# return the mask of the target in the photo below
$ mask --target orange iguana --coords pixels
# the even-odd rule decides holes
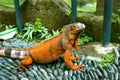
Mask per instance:
[[[0,48],[0,56],[3,56],[11,58],[22,59],[19,66],[23,70],[25,71],[27,66],[31,65],[33,62],[38,63],[48,63],[53,61],[60,57],[62,55],[64,55],[64,60],[67,66],[71,69],[75,70],[79,70],[84,66],[82,65],[74,65],[73,66],[72,61],[74,61],[80,58],[72,56],[71,57],[70,52],[72,48],[73,47],[77,49],[78,49],[78,44],[77,40],[80,34],[84,31],[85,27],[85,25],[81,23],[77,22],[78,23],[69,24],[65,26],[62,28],[62,32],[59,34],[49,39],[42,42],[35,46],[25,49],[21,49],[9,48],[10,49],[6,48]]]

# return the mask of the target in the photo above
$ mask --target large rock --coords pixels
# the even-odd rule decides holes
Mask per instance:
[[[2,23],[7,24],[15,24],[16,22],[15,14],[14,9],[14,8],[6,6],[0,5],[0,23],[4,24]]]
[[[62,0],[25,0],[21,6],[19,7],[21,7],[22,23],[24,24],[26,22],[30,22],[34,23],[36,19],[37,18],[41,19],[41,21],[43,24],[44,25],[50,30],[53,29],[59,29],[64,25],[68,24],[71,20],[69,18],[66,14],[66,13],[71,11],[70,7]],[[16,24],[15,11],[15,9],[14,8],[4,7],[2,5],[2,9],[0,5],[0,23],[11,24]]]
[[[85,34],[89,35],[87,36],[92,36],[95,41],[102,41],[102,34],[103,20],[103,16],[93,16],[93,13],[80,13],[84,16],[80,18],[77,18],[77,21],[84,23],[86,25]]]
[[[26,22],[33,22],[37,19],[35,18],[40,18],[42,23],[50,30],[53,29],[60,29],[61,27],[71,21],[68,20],[68,16],[65,14],[68,10],[70,11],[69,5],[68,7],[67,4],[62,0],[25,0],[25,2],[21,5],[22,19],[23,23]]]

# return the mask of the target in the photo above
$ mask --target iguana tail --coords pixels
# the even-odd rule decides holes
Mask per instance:
[[[10,48],[0,48],[0,56],[2,56],[16,59],[22,59],[27,55],[29,55],[29,51],[27,50],[22,49]]]

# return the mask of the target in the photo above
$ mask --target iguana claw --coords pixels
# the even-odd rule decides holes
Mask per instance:
[[[83,72],[84,71],[80,69],[84,66],[82,65],[75,65],[77,66],[73,66],[72,69],[75,70],[79,70]]]

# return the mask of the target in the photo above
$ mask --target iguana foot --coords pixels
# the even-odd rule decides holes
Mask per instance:
[[[24,68],[21,69],[20,64],[19,66],[15,66],[17,67],[13,68],[19,71],[17,75],[19,75],[23,73],[23,72],[27,73],[26,68],[22,69]]]
[[[22,71],[26,72],[27,74],[26,68],[30,66],[29,65],[33,64],[31,63],[33,62],[31,57],[30,56],[26,56],[22,61],[21,59],[20,65],[18,67],[22,69]]]
[[[32,64],[32,62],[33,62],[31,57],[30,56],[26,56],[23,60],[22,59],[19,66],[24,70],[27,69],[25,68]]]
[[[81,59],[79,57],[71,56],[70,55],[70,60],[75,61]]]
[[[84,65],[77,65],[70,68],[74,70],[79,70],[83,72],[85,71],[80,69],[83,68]]]

